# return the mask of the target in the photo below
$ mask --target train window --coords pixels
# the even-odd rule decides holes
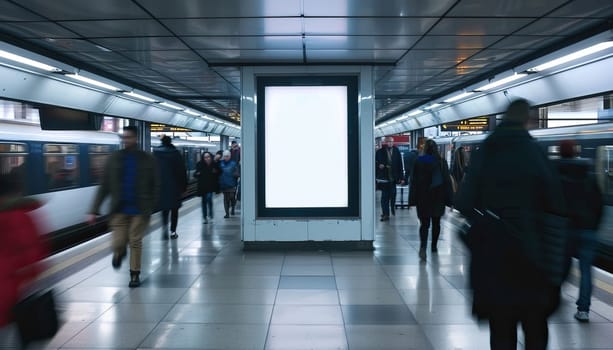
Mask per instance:
[[[90,145],[89,147],[90,169],[89,167],[90,175],[90,184],[100,184],[104,170],[104,167],[108,158],[112,152],[112,147],[109,145]]]
[[[47,177],[47,190],[54,190],[74,187],[78,186],[80,175],[79,171],[78,146],[73,144],[45,144],[43,148],[44,152],[45,173]]]
[[[18,143],[0,143],[0,174],[16,174],[21,179],[25,179],[26,173],[26,169],[27,145]]]
[[[598,183],[603,193],[608,196],[613,194],[613,146],[608,145],[606,146],[599,146],[596,151],[595,170]]]

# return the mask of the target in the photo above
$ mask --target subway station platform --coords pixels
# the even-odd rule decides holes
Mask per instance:
[[[181,211],[177,240],[162,240],[158,214],[153,217],[150,232],[144,241],[142,286],[134,289],[128,288],[129,275],[127,260],[118,272],[112,268],[107,235],[53,257],[43,281],[55,289],[64,324],[52,341],[32,345],[32,349],[304,349],[489,349],[489,332],[486,324],[478,324],[470,315],[470,292],[467,286],[467,253],[444,222],[438,254],[428,252],[427,263],[420,263],[417,253],[419,243],[417,218],[414,210],[399,209],[389,222],[377,223],[375,249],[371,252],[284,251],[272,252],[243,252],[240,237],[240,208],[234,217],[224,220],[220,198],[216,198],[216,216],[213,223],[202,224],[199,198],[186,201]],[[569,281],[564,285],[562,306],[550,320],[550,349],[613,349],[613,277],[609,274],[597,270],[589,324],[580,324],[573,318],[577,288],[576,267]],[[0,348],[18,348],[14,328],[0,329]]]

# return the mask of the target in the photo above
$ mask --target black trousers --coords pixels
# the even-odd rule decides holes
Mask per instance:
[[[419,231],[420,235],[420,248],[426,248],[427,246],[429,227],[430,229],[430,220],[432,223],[432,240],[431,247],[437,247],[437,243],[440,235],[441,227],[440,223],[441,217],[420,217],[420,227]]]
[[[164,230],[168,228],[169,214],[170,212],[170,231],[172,232],[176,232],[176,230],[178,222],[178,214],[179,208],[175,208],[175,209],[166,210],[162,210],[162,218]]]
[[[489,318],[490,330],[490,345],[492,350],[516,350],[517,342],[517,323],[521,323],[525,336],[525,350],[546,350],[548,341],[548,334],[547,317],[543,311],[525,308],[513,308],[509,307],[509,309],[496,312],[494,316]]]

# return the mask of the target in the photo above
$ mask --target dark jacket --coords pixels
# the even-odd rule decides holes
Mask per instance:
[[[185,165],[182,157],[180,153],[173,145],[169,146],[162,146],[154,148],[154,153],[157,163],[160,180],[160,188],[159,209],[164,210],[179,208],[182,203],[182,194],[187,190],[187,177]]]
[[[219,163],[219,165],[221,172],[219,179],[219,183],[221,191],[233,189],[232,188],[236,189],[237,183],[238,185],[237,179],[240,175],[240,169],[238,163],[232,160],[226,161],[222,159]]]
[[[12,308],[23,295],[19,294],[24,284],[33,280],[40,272],[40,267],[35,264],[44,258],[47,252],[40,238],[38,230],[30,212],[40,207],[39,203],[29,199],[17,198],[13,200],[8,200],[0,205],[0,326],[6,325],[11,319],[10,313]]]
[[[151,215],[155,208],[158,199],[159,187],[159,179],[154,157],[149,154],[141,150],[130,150],[122,149],[111,154],[105,166],[105,170],[102,180],[91,208],[89,212],[93,214],[99,214],[99,208],[106,196],[111,195],[111,213],[118,213],[121,209],[123,171],[124,163],[124,157],[128,152],[132,152],[136,158],[136,186],[135,186],[137,206],[141,214],[146,215]]]
[[[539,266],[539,262],[545,254],[544,243],[544,221],[546,212],[562,214],[566,211],[559,176],[545,154],[525,129],[518,125],[503,122],[485,141],[481,149],[474,153],[455,201],[456,208],[472,222],[478,222],[474,209],[489,210],[501,218],[504,227],[484,233],[488,239],[479,241],[479,254],[471,247],[470,279],[473,290],[473,313],[480,318],[488,318],[494,313],[503,310],[528,308],[534,312],[552,313],[559,304],[559,287],[550,284]]]
[[[389,161],[387,151],[388,147],[383,147],[377,151],[375,155],[376,178],[382,180],[390,180],[395,183],[403,179],[402,162],[401,156],[399,151],[397,147],[392,147],[391,158],[391,162]],[[385,167],[381,170],[379,166],[382,163]],[[391,170],[391,175],[390,172],[390,168]]]
[[[418,151],[414,149],[413,149],[406,154],[404,158],[405,181],[405,182],[409,182],[413,172],[414,167],[418,157]]]
[[[417,214],[419,218],[439,217],[444,216],[445,206],[452,206],[452,187],[450,181],[450,177],[447,163],[445,159],[439,159],[430,155],[424,155],[418,157],[415,163],[411,178],[409,196],[409,206],[417,206]]]
[[[196,166],[196,170],[194,176],[198,182],[198,187],[197,192],[199,196],[201,196],[207,193],[214,193],[219,192],[219,180],[220,172],[219,163],[212,161],[210,165],[208,165],[203,161],[199,161]]]
[[[574,229],[587,229],[596,230],[601,221],[603,210],[603,201],[602,194],[595,179],[589,172],[592,163],[587,159],[575,159],[559,159],[555,162],[561,177],[563,189],[568,209],[568,214],[570,222],[570,227]]]

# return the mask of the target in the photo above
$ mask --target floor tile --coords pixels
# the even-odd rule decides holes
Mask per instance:
[[[337,288],[334,276],[281,276],[279,285],[279,289],[335,289]]]
[[[359,289],[355,290],[339,290],[340,301],[342,305],[399,305],[404,304],[403,300],[396,289]]]
[[[166,316],[164,321],[171,323],[190,323],[213,324],[268,324],[270,321],[273,305],[240,305],[218,304],[178,304],[171,309]]]
[[[200,288],[190,288],[180,300],[179,303],[186,304],[196,304],[200,303],[211,304],[254,304],[259,305],[270,304],[274,304],[277,293],[277,289],[222,289]]]
[[[112,323],[100,322],[91,324],[64,345],[65,348],[136,348],[155,327],[156,323]]]
[[[64,322],[91,322],[100,317],[103,313],[111,308],[115,304],[111,303],[76,302],[63,302],[56,305],[60,318]]]
[[[549,325],[549,330],[550,334],[548,348],[551,349],[592,349],[613,348],[612,333],[613,335],[613,324],[609,323],[598,323],[582,324],[577,322],[566,324],[553,324]]]
[[[342,307],[345,324],[350,325],[411,325],[416,324],[416,320],[410,310],[404,305],[343,305]]]
[[[98,302],[115,303],[119,302],[126,297],[129,292],[129,288],[125,287],[82,287],[76,286],[57,296],[59,301],[82,302]]]
[[[126,323],[130,322],[151,323],[157,323],[162,320],[172,307],[172,304],[116,304],[99,317],[95,322],[117,322]]]
[[[198,275],[193,275],[175,274],[171,275],[165,274],[154,274],[141,281],[141,288],[186,288],[191,286],[198,277]]]
[[[408,305],[409,308],[413,313],[419,324],[425,325],[426,324],[473,324],[476,322],[471,313],[471,309],[469,305],[441,305],[433,304],[431,305]]]
[[[469,304],[469,300],[461,293],[457,290],[453,289],[399,289],[400,294],[406,304],[417,304],[428,305],[432,304],[447,305],[465,305]]]
[[[340,306],[336,306],[288,305],[276,305],[275,304],[271,323],[275,325],[281,324],[290,325],[303,325],[307,324],[314,325],[339,325],[343,324],[343,319]]]
[[[182,349],[225,349],[240,350],[263,349],[265,344],[268,328],[266,325],[233,325],[217,324],[213,325],[203,324],[178,324],[162,323],[156,327],[141,344],[141,348]]]
[[[348,342],[351,350],[370,350],[377,349],[394,350],[417,349],[422,350],[433,349],[432,346],[421,328],[415,325],[349,325],[346,328]]]
[[[121,303],[137,303],[152,304],[156,303],[165,304],[175,304],[186,292],[188,288],[135,288],[130,290],[125,298],[121,300]]]
[[[434,289],[454,289],[454,286],[442,276],[430,276],[426,274],[422,274],[415,276],[402,276],[398,277],[394,276],[391,278],[393,283],[396,288],[401,289],[423,289],[427,290]]]
[[[299,350],[316,349],[321,350],[332,349],[339,350],[348,349],[347,340],[345,334],[345,330],[343,326],[338,326],[328,325],[324,326],[302,325],[297,326],[291,325],[271,325],[268,336],[265,349],[268,350]]]
[[[278,305],[339,305],[339,298],[338,291],[334,290],[324,289],[319,290],[317,289],[278,289],[277,295],[275,303]]]
[[[389,277],[382,275],[376,275],[374,276],[336,276],[336,282],[338,289],[388,289],[395,288]]]
[[[230,277],[213,276],[209,275],[204,275],[197,279],[193,286],[199,288],[226,289],[276,289],[279,285],[279,276],[247,276],[243,275]]]
[[[281,272],[281,275],[298,276],[318,276],[333,275],[332,265],[311,265],[307,266],[303,265],[289,265],[285,264]]]
[[[474,324],[472,325],[429,325],[423,326],[423,330],[433,346],[435,350],[490,350],[489,339],[489,328],[485,325],[478,326]]]

